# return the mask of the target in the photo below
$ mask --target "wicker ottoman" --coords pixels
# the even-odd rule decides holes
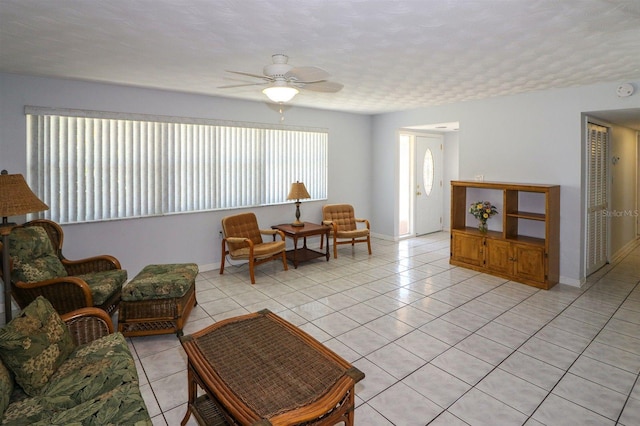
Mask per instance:
[[[118,330],[126,336],[138,336],[175,333],[179,336],[183,334],[182,330],[185,322],[191,310],[196,303],[195,290],[195,279],[198,273],[198,265],[192,263],[172,264],[148,265],[139,274],[123,287],[118,320]]]

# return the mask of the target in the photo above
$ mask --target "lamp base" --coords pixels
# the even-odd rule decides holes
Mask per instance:
[[[296,227],[304,227],[304,222],[300,221],[300,212],[299,205],[300,207],[300,202],[298,199],[295,204],[296,204],[296,211],[295,215],[296,219],[291,225],[291,226]]]
[[[2,238],[3,249],[2,256],[2,264],[4,289],[5,324],[8,324],[12,318],[12,288],[10,272],[9,237],[10,231],[15,225],[15,223],[8,223],[7,218],[4,216],[0,225],[0,234]]]

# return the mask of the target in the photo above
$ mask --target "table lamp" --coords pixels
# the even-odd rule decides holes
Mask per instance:
[[[31,190],[27,184],[23,176],[19,174],[9,175],[7,171],[3,170],[0,174],[0,217],[2,217],[2,223],[0,226],[0,233],[3,247],[2,254],[2,267],[4,287],[5,319],[5,324],[10,322],[12,317],[11,310],[11,296],[12,290],[10,272],[9,235],[16,223],[9,223],[7,219],[11,216],[17,216],[49,209]]]
[[[311,198],[303,182],[296,181],[298,182],[292,183],[290,191],[288,195],[287,200],[296,200],[296,220],[291,225],[295,227],[303,227],[304,223],[299,220],[300,216],[300,208],[299,210],[300,203],[300,199],[307,199]]]

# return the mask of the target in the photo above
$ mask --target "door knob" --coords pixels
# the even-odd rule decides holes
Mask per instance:
[[[418,195],[418,196],[423,194],[421,192],[417,192],[416,195]]]

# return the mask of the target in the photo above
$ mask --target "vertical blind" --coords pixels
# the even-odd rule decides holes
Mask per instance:
[[[84,222],[220,209],[227,209],[285,203],[291,182],[303,181],[313,199],[327,199],[327,148],[328,134],[325,130],[275,127],[226,122],[222,123],[194,120],[69,110],[54,110],[27,106],[28,179],[33,190],[51,209],[39,215],[61,223]]]

